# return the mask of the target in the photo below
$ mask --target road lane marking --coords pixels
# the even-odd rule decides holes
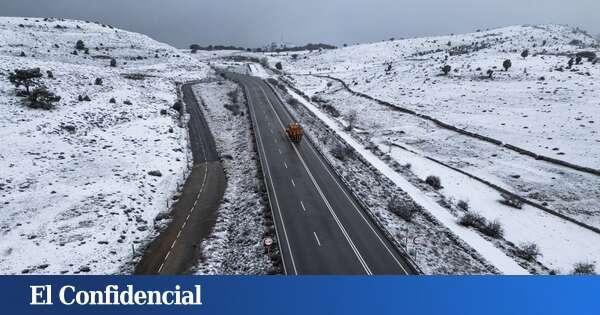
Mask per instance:
[[[375,234],[379,241],[384,247],[387,251],[392,257],[400,268],[407,274],[409,273],[404,266],[400,262],[389,247],[375,230],[371,223],[364,215],[362,211],[358,207],[352,198],[348,194],[338,181],[336,176],[333,175],[327,166],[320,154],[317,153],[315,148],[311,145],[308,145],[318,159],[321,162],[328,173],[334,180],[339,189],[343,192],[345,196],[351,203],[356,212],[360,215],[363,220],[374,234]],[[294,120],[290,113],[284,109],[284,111],[290,120]],[[280,101],[281,97],[275,92],[275,94]]]
[[[321,244],[319,239],[316,233],[317,232],[313,232],[314,236],[319,247],[321,247]]]
[[[206,154],[206,147],[204,141],[200,140],[199,142],[202,149],[201,150],[203,154],[204,162],[204,174],[202,183],[199,191],[196,196],[195,201],[186,218],[179,230],[177,236],[175,240],[172,244],[171,247],[165,256],[160,266],[159,265],[158,273],[161,273],[162,269],[163,269],[166,262],[178,240],[182,232],[186,226],[189,219],[191,215],[194,211],[201,196],[205,188],[208,172],[208,162]],[[199,104],[197,108],[199,115],[202,115]],[[192,93],[195,99],[195,94]]]
[[[301,206],[304,212],[305,211],[306,213],[306,209],[303,203],[303,201],[300,201]]]
[[[283,163],[286,169],[288,168],[288,166],[286,162],[284,161]]]
[[[250,109],[252,114],[251,116],[254,124],[257,130],[256,137],[259,147],[262,151],[265,165],[263,165],[263,159],[259,158],[262,168],[267,171],[264,174],[273,192],[273,197],[275,200],[275,205],[277,209],[286,243],[290,257],[294,274],[298,275],[297,270],[286,229],[278,199],[271,175],[268,160],[261,135],[260,127],[256,119],[256,115],[251,96],[250,98],[249,88],[244,84],[244,88],[246,91],[246,95],[249,95],[248,100]],[[284,272],[287,274],[287,267],[285,263],[284,255],[281,255],[283,263]],[[279,241],[280,234],[275,223],[276,234],[278,239],[278,244],[284,244]],[[271,194],[267,188],[267,194],[270,204],[273,205],[271,198]]]
[[[322,156],[316,152],[316,149],[312,145],[308,145],[315,155],[332,178],[338,187],[342,191],[345,196],[351,203],[356,212],[360,215],[363,220],[374,234],[375,234],[379,241],[384,247],[387,251],[392,257],[400,268],[407,274],[409,273],[396,257],[392,251],[389,247],[375,230],[371,223],[364,215],[362,211],[358,207],[355,202],[341,185],[336,176],[333,175],[329,169],[324,161]],[[285,114],[292,120],[295,120],[288,111],[284,109]],[[276,91],[274,92],[277,98],[281,103],[281,98]]]
[[[317,191],[321,197],[337,225],[350,246],[359,262],[362,266],[365,271],[369,276],[373,274],[368,265],[364,259],[362,255],[354,243],[349,234],[339,219],[328,200],[322,191],[319,185],[316,181],[310,170],[294,144],[292,147],[299,158]],[[268,97],[264,89],[260,86],[258,86],[275,114],[275,116],[282,127],[285,128],[283,123],[272,103]]]
[[[295,187],[296,186],[294,181],[291,177],[290,179],[293,187]]]
[[[281,155],[282,153],[281,149],[278,149],[279,154]]]

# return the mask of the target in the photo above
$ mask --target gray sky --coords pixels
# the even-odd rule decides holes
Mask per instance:
[[[311,42],[325,42],[335,44],[378,41],[382,39],[467,32],[475,30],[517,24],[557,23],[578,26],[594,34],[600,34],[600,0],[410,0],[186,0],[0,0],[0,16],[12,16],[61,17],[98,21],[128,30],[144,33],[158,40],[180,47],[185,47],[194,42],[202,45],[215,44],[229,44],[256,47],[275,41],[296,44]]]

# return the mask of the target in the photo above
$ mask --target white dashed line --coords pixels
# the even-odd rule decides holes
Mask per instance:
[[[158,270],[160,274],[167,260],[176,244],[188,222],[192,213],[193,213],[196,208],[198,202],[205,187],[207,179],[208,171],[208,161],[206,155],[206,148],[204,142],[200,142],[202,148],[202,152],[204,156],[204,175],[202,183],[199,191],[195,199],[194,203],[187,216],[185,220],[179,230],[176,238],[171,245],[170,249],[165,256]]]
[[[290,179],[293,187],[295,187],[296,186],[294,181],[291,177]]]
[[[288,167],[287,163],[284,161],[283,163],[285,168],[287,169]]]
[[[314,236],[319,247],[321,247],[321,244],[319,239],[316,233],[317,232],[313,232]]]
[[[303,201],[300,201],[301,206],[304,212],[305,211],[306,213],[306,209],[303,203]]]

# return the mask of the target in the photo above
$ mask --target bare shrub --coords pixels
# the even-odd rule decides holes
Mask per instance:
[[[451,71],[451,67],[450,65],[446,65],[441,68],[443,69],[441,69],[444,75],[449,75],[447,74]]]
[[[404,220],[410,223],[419,209],[417,205],[411,200],[407,200],[394,196],[388,203],[387,207],[389,211],[397,215]]]
[[[595,265],[592,263],[583,262],[579,262],[574,265],[574,268],[572,272],[573,275],[594,275],[595,273]]]
[[[38,87],[33,90],[28,97],[28,104],[29,108],[50,110],[50,109],[54,108],[54,103],[60,101],[61,97],[56,95],[48,90],[44,87]]]
[[[479,214],[470,212],[465,214],[459,219],[458,224],[459,224],[466,227],[470,227],[479,228],[485,225],[487,220],[482,216]]]
[[[537,257],[541,255],[538,245],[534,243],[524,243],[519,246],[515,253],[518,257],[531,261],[531,260],[535,260]]]
[[[493,220],[495,221],[489,222],[484,226],[479,229],[482,233],[488,236],[495,238],[500,238],[504,235],[504,231],[502,227],[500,222],[497,220]]]
[[[465,200],[459,200],[457,204],[457,206],[461,209],[465,211],[468,211],[470,207],[468,202]]]
[[[351,148],[341,144],[337,144],[330,152],[335,158],[341,161],[345,161],[348,157],[351,157],[353,153]]]
[[[426,178],[425,182],[433,188],[437,190],[442,189],[441,180],[438,176],[436,176],[431,175]]]

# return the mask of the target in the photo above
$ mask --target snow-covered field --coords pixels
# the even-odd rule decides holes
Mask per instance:
[[[167,211],[167,201],[177,189],[187,171],[187,132],[172,106],[177,97],[175,82],[200,79],[206,76],[208,67],[176,49],[142,35],[119,30],[106,25],[77,21],[46,19],[0,18],[0,138],[2,142],[0,155],[0,273],[73,273],[86,272],[101,274],[122,272],[126,263],[132,260],[132,249],[138,251],[156,232],[156,216]],[[51,111],[28,108],[15,93],[15,89],[6,76],[14,69],[39,67],[44,75],[41,82],[62,98]],[[82,40],[87,49],[74,52],[77,40]],[[150,176],[148,171],[159,171],[163,176]],[[110,58],[116,58],[117,67],[110,67]],[[89,97],[90,101],[79,101],[79,95]],[[97,78],[102,79],[102,85],[94,85]],[[54,78],[49,78],[45,71],[51,71]]]
[[[538,154],[597,169],[600,163],[600,92],[597,87],[600,74],[600,64],[584,59],[567,70],[569,58],[577,52],[592,51],[598,54],[598,43],[581,31],[563,26],[548,25],[544,26],[518,26],[470,34],[394,41],[354,46],[329,51],[270,56],[270,64],[281,60],[292,84],[313,98],[319,109],[343,125],[352,114],[357,114],[353,136],[364,143],[371,142],[395,161],[403,165],[410,164],[411,173],[423,180],[430,175],[440,176],[444,188],[439,192],[455,210],[458,200],[468,201],[471,211],[480,213],[490,221],[498,219],[505,229],[505,251],[509,254],[517,247],[530,242],[538,244],[542,255],[537,259],[546,267],[562,273],[569,272],[577,261],[600,263],[600,242],[596,233],[527,205],[521,210],[513,209],[500,203],[500,193],[486,185],[429,159],[434,159],[520,195],[534,202],[592,226],[600,227],[600,177],[535,159],[498,146],[439,127],[432,122],[351,93],[337,81],[313,75],[320,74],[342,79],[353,90],[419,113],[428,115],[460,128],[530,150]],[[453,70],[446,76],[441,75],[441,66],[449,64]],[[504,59],[511,59],[512,67],[507,71],[501,70]],[[488,68],[493,70],[492,79],[486,78]],[[520,55],[527,48],[530,54],[525,58]]]
[[[235,83],[215,77],[194,86],[194,92],[203,103],[203,111],[216,141],[217,148],[221,156],[228,181],[223,204],[219,207],[217,222],[211,235],[202,245],[203,249],[202,258],[195,272],[201,274],[265,274],[273,271],[271,262],[265,253],[262,244],[265,222],[264,212],[269,210],[259,192],[259,179],[253,142],[248,115],[243,94]]]

